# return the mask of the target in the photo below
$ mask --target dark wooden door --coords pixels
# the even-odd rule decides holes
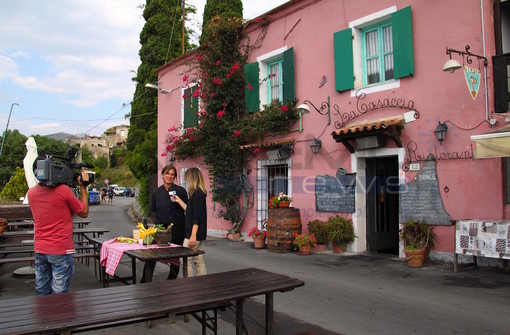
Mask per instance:
[[[372,251],[398,253],[399,184],[398,167],[398,160],[396,156],[366,159],[366,197],[367,225],[367,250]]]

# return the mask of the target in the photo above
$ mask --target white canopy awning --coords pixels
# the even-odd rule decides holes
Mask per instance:
[[[471,136],[471,140],[475,142],[476,146],[474,157],[476,159],[485,158],[489,158],[510,157],[510,124],[497,130],[484,134]]]

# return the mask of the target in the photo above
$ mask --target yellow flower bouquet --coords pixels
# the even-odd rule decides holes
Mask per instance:
[[[139,228],[140,236],[140,237],[145,245],[149,245],[153,242],[157,229],[153,227],[145,228],[143,224],[142,223],[138,223],[137,228]]]

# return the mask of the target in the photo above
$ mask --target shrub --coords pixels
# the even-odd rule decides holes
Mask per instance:
[[[309,233],[314,234],[317,240],[317,244],[328,244],[329,242],[328,228],[327,223],[326,221],[318,220],[308,221],[308,229]]]

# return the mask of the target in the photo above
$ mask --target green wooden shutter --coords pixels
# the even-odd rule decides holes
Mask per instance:
[[[254,113],[260,109],[259,92],[259,66],[258,62],[255,62],[244,65],[245,82],[245,95],[246,113]],[[248,89],[248,85],[251,85],[252,89]]]
[[[289,101],[295,101],[295,84],[294,61],[294,51],[292,47],[283,53],[283,102],[285,103]]]
[[[391,19],[392,26],[394,61],[394,76],[396,79],[414,75],[414,70],[413,37],[412,30],[411,7],[408,6],[392,14]]]
[[[334,53],[335,75],[335,87],[338,92],[349,90],[354,88],[354,79],[353,58],[352,29],[348,27],[348,29],[334,33],[333,42],[334,40]]]
[[[507,71],[508,67],[507,65],[510,63],[510,54],[504,54],[492,57],[493,65],[494,91],[494,107],[496,113],[507,112],[509,109],[509,98],[508,75]]]
[[[198,109],[198,104],[199,100],[198,97],[193,97],[193,93],[198,87],[194,86],[184,90],[184,96],[186,97],[184,100],[184,128],[189,128],[198,125],[198,115],[197,117]]]

